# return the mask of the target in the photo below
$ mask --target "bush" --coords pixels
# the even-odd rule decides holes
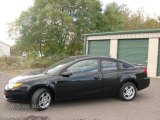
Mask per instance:
[[[24,58],[24,62],[26,66],[26,67],[31,68],[43,68],[48,66],[54,63],[54,60],[50,58],[26,58],[25,60]]]
[[[15,68],[15,69],[19,67],[20,65],[20,58],[15,56],[11,56],[13,57],[0,57],[0,69],[10,69]]]
[[[60,60],[68,56],[55,56],[40,58],[42,57],[24,57],[16,56],[12,56],[10,57],[0,57],[0,70],[7,70],[22,69],[40,68],[45,68],[49,66],[55,62]]]

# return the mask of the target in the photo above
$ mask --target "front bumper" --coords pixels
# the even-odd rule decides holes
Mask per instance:
[[[148,77],[145,78],[141,80],[136,81],[138,82],[138,90],[141,90],[145,88],[149,87],[150,83],[150,78]]]
[[[17,88],[19,89],[9,90],[4,90],[4,97],[7,101],[14,102],[26,102],[28,98],[28,94],[27,90],[26,90],[23,88]]]

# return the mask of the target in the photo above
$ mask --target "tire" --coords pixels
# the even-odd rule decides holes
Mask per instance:
[[[52,98],[51,94],[48,89],[44,88],[42,88],[37,90],[36,90],[32,96],[31,102],[32,106],[32,108],[36,109],[37,110],[44,110],[48,108],[48,106],[49,108],[52,100]]]
[[[137,89],[135,85],[134,84],[130,82],[127,82],[123,84],[120,90],[119,95],[120,99],[124,101],[130,101],[134,99],[137,93]]]

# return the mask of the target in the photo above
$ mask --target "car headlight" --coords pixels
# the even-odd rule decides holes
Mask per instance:
[[[8,83],[5,88],[6,90],[10,89],[17,88],[21,86],[22,86],[23,83]]]

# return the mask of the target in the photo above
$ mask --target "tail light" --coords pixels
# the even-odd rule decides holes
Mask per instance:
[[[146,75],[147,73],[147,69],[148,68],[144,67],[143,71]]]

